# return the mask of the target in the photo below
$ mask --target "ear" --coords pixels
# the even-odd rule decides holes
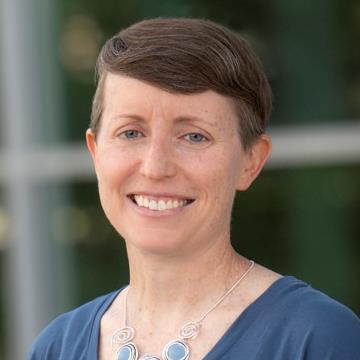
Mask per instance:
[[[261,171],[266,161],[270,155],[271,151],[271,138],[267,135],[263,134],[252,144],[251,148],[246,151],[244,163],[241,170],[238,182],[237,190],[244,191],[248,189],[252,183],[256,178]]]
[[[86,139],[87,147],[90,153],[93,160],[94,166],[96,162],[97,147],[95,135],[91,129],[88,129],[86,132]]]

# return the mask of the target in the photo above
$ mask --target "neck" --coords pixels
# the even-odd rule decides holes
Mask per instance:
[[[128,248],[130,268],[130,284],[128,298],[129,320],[134,319],[140,314],[143,322],[154,323],[155,319],[158,324],[164,318],[164,323],[170,319],[176,323],[184,323],[184,321],[195,321],[221,297],[246,270],[249,266],[249,262],[237,254],[228,242],[220,247],[215,246],[201,253],[189,257],[175,256],[161,256],[145,254],[140,254]]]

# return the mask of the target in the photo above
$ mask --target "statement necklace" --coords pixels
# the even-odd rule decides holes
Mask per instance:
[[[185,360],[189,359],[190,351],[188,340],[193,339],[198,335],[202,323],[206,316],[211,312],[229,295],[230,295],[237,286],[246,276],[254,266],[254,262],[250,260],[250,265],[243,275],[239,278],[225,294],[221,296],[217,302],[196,321],[187,323],[181,327],[177,339],[171,341],[164,347],[161,359],[155,356],[146,354],[139,357],[139,353],[137,347],[134,342],[132,342],[135,336],[135,329],[132,327],[127,325],[127,301],[128,287],[126,290],[124,302],[124,326],[116,331],[112,336],[111,343],[112,348],[119,346],[116,354],[114,360]]]

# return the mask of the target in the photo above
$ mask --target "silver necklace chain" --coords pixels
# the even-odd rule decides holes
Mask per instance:
[[[206,317],[206,316],[214,310],[226,297],[232,293],[232,292],[238,285],[247,275],[252,269],[253,268],[255,264],[254,261],[250,260],[250,264],[248,268],[240,278],[231,286],[229,290],[225,292],[211,308],[201,317],[200,318],[197,322],[197,323],[201,323]]]
[[[197,336],[200,329],[201,324],[206,317],[218,306],[223,302],[226,297],[230,295],[239,284],[247,275],[251,271],[255,264],[254,261],[251,260],[248,268],[236,282],[214,303],[198,320],[193,322],[189,322],[182,326],[179,332],[179,339],[184,341],[186,340],[193,339]],[[113,334],[111,341],[111,346],[114,347],[114,345],[123,345],[132,341],[135,336],[135,329],[127,325],[127,298],[128,294],[129,286],[125,290],[124,300],[123,317],[123,322],[124,326]]]

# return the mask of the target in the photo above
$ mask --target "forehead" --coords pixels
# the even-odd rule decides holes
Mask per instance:
[[[200,93],[190,94],[171,93],[151,84],[123,75],[108,73],[104,79],[103,106],[103,116],[109,116],[120,111],[143,113],[160,111],[166,115],[170,116],[187,115],[220,119],[227,117],[237,118],[236,109],[234,100],[216,93],[210,90]]]

